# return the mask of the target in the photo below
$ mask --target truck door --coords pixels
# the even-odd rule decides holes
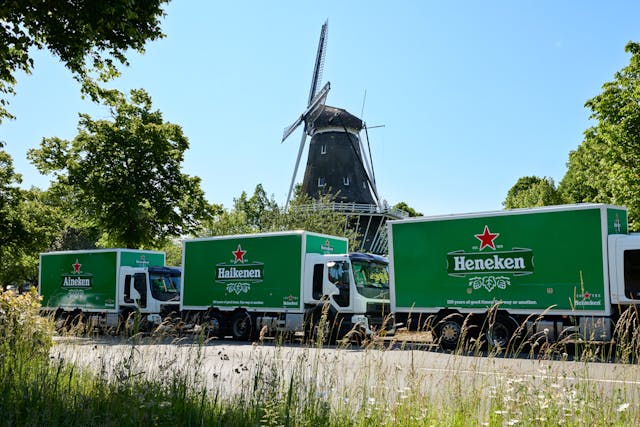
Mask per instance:
[[[133,278],[134,286],[135,290],[139,293],[140,297],[138,301],[137,301],[140,308],[147,308],[147,281],[146,277],[147,277],[145,273],[136,273]]]
[[[612,304],[636,304],[640,303],[640,235],[617,235],[615,236],[609,236],[609,262],[611,285],[611,300]]]
[[[338,293],[334,293],[332,297],[336,304],[341,307],[346,307],[350,306],[350,277],[349,272],[350,266],[347,261],[330,261],[327,263],[328,281],[338,289]]]
[[[129,267],[121,267],[119,278],[119,282],[118,289],[119,297],[118,297],[120,305],[125,306],[135,307],[143,309],[147,307],[147,277],[146,273],[137,269]]]

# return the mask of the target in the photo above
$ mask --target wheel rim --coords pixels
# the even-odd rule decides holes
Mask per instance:
[[[209,333],[213,335],[216,335],[220,333],[221,327],[220,320],[215,317],[211,317],[207,322],[207,328]]]
[[[237,317],[233,323],[233,332],[234,336],[238,339],[246,339],[249,335],[250,330],[251,326],[251,321],[248,315],[244,314]]]
[[[461,326],[458,322],[449,320],[443,323],[440,329],[440,338],[443,343],[444,344],[449,347],[457,345],[459,339],[461,334]]]
[[[495,347],[505,348],[509,341],[511,334],[509,328],[504,324],[500,322],[496,322],[490,330],[487,337],[489,343]]]

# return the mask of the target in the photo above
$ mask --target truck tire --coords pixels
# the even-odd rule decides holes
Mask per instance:
[[[223,338],[224,334],[223,320],[221,315],[217,313],[208,313],[205,318],[202,324],[204,328],[205,333],[208,338]]]
[[[252,336],[253,332],[253,320],[250,314],[245,311],[240,311],[233,315],[231,322],[231,332],[234,340],[241,341],[245,341],[249,340]]]
[[[510,316],[502,314],[498,314],[493,322],[489,324],[486,333],[487,343],[490,348],[496,348],[507,349],[512,343],[513,334],[517,330],[518,326],[517,322]],[[511,345],[512,349],[515,346]]]
[[[309,321],[305,323],[305,338],[311,343],[322,346],[325,345],[330,345],[335,343],[338,335],[338,325],[335,324],[336,314],[329,306],[325,317],[323,319],[323,306],[317,306],[311,313],[309,317]]]
[[[458,346],[462,333],[462,319],[457,316],[447,316],[438,323],[436,328],[437,340],[442,348],[448,350],[455,350]]]

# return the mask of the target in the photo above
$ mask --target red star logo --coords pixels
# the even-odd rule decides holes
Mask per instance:
[[[584,294],[584,299],[589,299],[591,295],[587,292]]]
[[[292,294],[290,294],[288,298],[288,301],[291,301],[289,302],[293,301],[294,298]]]
[[[77,258],[74,264],[72,264],[74,274],[79,274],[80,272],[81,265],[78,261],[78,259]]]
[[[494,241],[501,233],[491,233],[487,225],[485,225],[483,233],[474,235],[474,236],[481,241],[480,250],[487,246],[488,246],[495,250],[496,249]]]
[[[237,248],[237,250],[232,252],[234,254],[235,258],[234,263],[238,263],[239,262],[244,263],[244,255],[245,255],[247,251],[242,250],[240,243]]]

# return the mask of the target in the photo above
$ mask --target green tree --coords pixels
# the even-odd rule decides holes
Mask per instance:
[[[515,185],[509,190],[506,198],[503,204],[506,209],[522,208],[555,205],[566,203],[563,198],[556,188],[553,179],[548,177],[540,178],[536,176],[528,176],[519,178]]]
[[[560,184],[560,191],[574,201],[602,202],[625,205],[629,208],[630,225],[633,230],[640,230],[640,44],[629,41],[624,50],[632,55],[629,64],[616,73],[613,80],[604,84],[600,94],[589,100],[585,104],[591,111],[590,118],[597,123],[585,131],[584,139],[579,148],[570,154],[567,173]]]
[[[38,254],[48,249],[61,231],[62,216],[56,208],[47,203],[46,194],[35,188],[28,190],[20,190],[21,176],[14,171],[12,157],[0,148],[0,284],[5,286],[10,284],[19,285],[26,281],[35,283],[37,275]]]
[[[355,232],[348,227],[345,216],[335,212],[315,208],[330,205],[332,198],[331,194],[323,196],[318,200],[313,200],[299,191],[295,191],[295,196],[291,201],[287,210],[277,204],[273,197],[268,197],[262,185],[258,183],[251,198],[244,191],[240,197],[234,200],[234,206],[230,211],[220,207],[213,217],[204,223],[202,228],[197,234],[202,237],[211,236],[282,231],[301,230],[347,237],[350,241],[349,245],[352,250],[357,250],[358,245]]]
[[[13,165],[13,161],[10,155],[2,149],[4,145],[0,141],[0,266],[5,265],[10,262],[9,257],[15,250],[15,248],[26,236],[26,232],[24,224],[20,215],[19,208],[22,198],[22,193],[19,187],[21,180],[21,176],[15,172]]]
[[[567,170],[557,189],[568,202],[573,203],[594,202],[599,201],[606,202],[610,200],[610,194],[601,194],[599,189],[605,189],[606,186],[603,180],[607,179],[607,174],[601,173],[600,168],[593,168],[593,163],[603,164],[607,162],[607,158],[596,159],[594,149],[593,139],[585,134],[585,138],[582,144],[575,150],[569,152],[569,160],[567,164]]]
[[[409,217],[414,217],[423,216],[423,213],[417,211],[406,203],[407,202],[400,202],[393,206],[393,208],[401,210],[409,214]]]
[[[209,214],[210,208],[200,187],[200,179],[181,173],[181,164],[189,143],[180,126],[165,122],[160,111],[153,111],[150,96],[143,90],[131,90],[129,103],[122,93],[112,90],[99,92],[101,99],[110,108],[112,120],[95,120],[85,114],[80,114],[79,133],[72,142],[55,137],[43,139],[40,148],[30,150],[28,156],[41,173],[55,175],[58,185],[74,204],[87,226],[94,225],[102,234],[100,246],[123,246],[128,248],[161,247],[168,239],[190,233],[198,228],[200,220]]]
[[[56,241],[62,233],[65,221],[62,211],[50,203],[48,193],[34,187],[28,190],[21,190],[20,201],[15,207],[15,215],[19,218],[21,231],[19,239],[2,248],[3,255],[0,264],[0,281],[6,284],[15,284],[19,285],[25,282],[37,284],[39,253],[53,249]]]
[[[243,191],[240,197],[234,200],[234,211],[241,212],[244,216],[244,220],[251,230],[262,231],[270,227],[274,217],[279,215],[281,210],[278,205],[273,196],[269,198],[261,183],[255,187],[253,195],[247,199],[247,193]]]
[[[92,68],[101,72],[103,80],[117,74],[115,63],[128,65],[125,54],[130,48],[143,53],[145,42],[163,37],[159,25],[164,13],[161,6],[169,0],[96,1],[90,0],[38,1],[28,0],[7,0],[0,3],[0,120],[12,117],[7,110],[7,95],[15,94],[16,73],[20,71],[30,74],[34,66],[32,55],[35,49],[47,49],[54,55],[81,81]]]

